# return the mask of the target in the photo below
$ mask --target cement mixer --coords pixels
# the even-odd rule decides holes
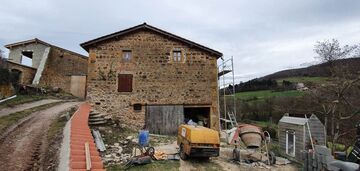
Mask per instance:
[[[234,145],[235,145],[235,149],[233,151],[233,158],[238,161],[240,161],[240,150],[237,148],[240,146],[242,141],[245,146],[245,149],[251,150],[254,152],[257,150],[265,148],[265,149],[267,156],[266,156],[268,160],[267,163],[270,164],[274,164],[275,162],[275,157],[274,153],[269,152],[268,149],[268,142],[269,144],[271,138],[269,133],[267,131],[263,131],[258,127],[254,125],[246,124],[242,124],[232,129],[227,132],[229,136],[228,137],[228,143]]]

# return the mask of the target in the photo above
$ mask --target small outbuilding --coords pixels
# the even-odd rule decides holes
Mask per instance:
[[[311,118],[293,117],[286,114],[280,119],[278,126],[278,133],[280,149],[287,155],[301,161],[301,150],[307,150],[312,148],[311,144],[310,135],[311,133],[312,140],[314,144],[321,145],[326,145],[326,133],[324,125],[321,122],[314,114],[309,117]]]

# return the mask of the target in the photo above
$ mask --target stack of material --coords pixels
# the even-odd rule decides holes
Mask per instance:
[[[90,112],[89,125],[97,126],[98,125],[103,125],[107,123],[108,118],[106,118],[106,116],[100,113],[95,111],[92,111]]]
[[[106,148],[100,133],[98,130],[93,130],[92,132],[93,134],[94,139],[95,137],[95,143],[99,151],[102,152],[106,150]]]
[[[154,158],[157,160],[166,160],[167,158],[167,154],[165,152],[161,151],[155,151]]]
[[[350,162],[346,162],[334,159],[334,158],[331,153],[331,150],[329,149],[325,146],[315,145],[315,153],[306,151],[302,151],[302,155],[304,163],[304,169],[305,171],[310,170],[308,171],[315,170],[340,170],[355,171],[359,169],[359,165],[355,163]]]

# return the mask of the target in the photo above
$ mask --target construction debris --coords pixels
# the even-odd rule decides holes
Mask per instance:
[[[167,158],[167,154],[165,152],[161,151],[155,151],[154,158],[157,160],[166,160]]]
[[[93,136],[95,138],[95,142],[97,147],[100,152],[102,152],[106,150],[106,148],[102,139],[100,132],[97,130],[92,130]]]
[[[288,159],[281,157],[276,157],[276,163],[274,164],[279,165],[283,165],[290,164],[291,163]]]

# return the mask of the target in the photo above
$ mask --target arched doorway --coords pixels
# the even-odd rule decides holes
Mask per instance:
[[[22,83],[22,71],[21,71],[17,69],[11,69],[11,73],[12,77],[11,75],[11,80],[10,80],[12,84],[17,85],[20,83]]]

